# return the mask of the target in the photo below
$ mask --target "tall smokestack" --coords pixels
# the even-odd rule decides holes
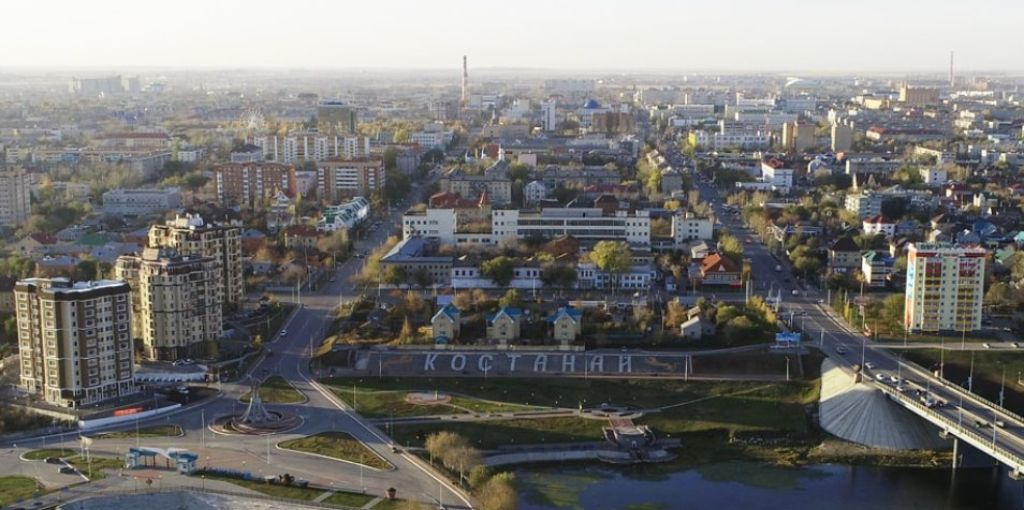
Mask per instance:
[[[468,71],[467,58],[464,54],[463,59],[463,71],[461,89],[461,101],[465,104],[468,100]]]
[[[949,85],[952,90],[955,86],[954,63],[954,53],[952,50],[950,53],[949,76]]]

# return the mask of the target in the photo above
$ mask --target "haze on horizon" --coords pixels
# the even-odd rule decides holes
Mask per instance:
[[[770,4],[753,0],[640,0],[628,4],[607,0],[580,1],[524,0],[497,10],[469,0],[422,2],[412,0],[341,2],[298,0],[290,2],[255,0],[144,2],[123,0],[35,2],[20,0],[3,6],[8,22],[0,33],[0,68],[119,67],[224,68],[303,68],[458,69],[462,55],[469,55],[470,69],[517,68],[563,70],[624,70],[687,71],[708,70],[836,72],[851,71],[910,72],[945,72],[950,50],[956,50],[958,70],[1015,71],[1024,68],[1012,49],[1019,44],[1018,23],[1024,16],[1024,2],[978,0],[968,3],[952,0],[926,2],[891,0],[784,0]]]

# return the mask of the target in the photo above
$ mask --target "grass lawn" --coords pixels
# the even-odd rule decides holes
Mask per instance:
[[[307,501],[311,501],[323,494],[325,490],[265,483],[257,480],[245,480],[213,474],[205,473],[206,479],[223,481],[270,496],[274,497]],[[331,497],[337,496],[339,501],[344,501],[343,505],[349,505],[359,507],[372,500],[374,496],[350,493],[338,492]],[[332,502],[329,497],[327,502]]]
[[[303,395],[293,387],[281,376],[273,376],[264,381],[259,388],[260,396],[264,403],[275,404],[289,404],[300,403],[305,400]],[[249,395],[248,393],[241,398],[243,402],[249,402]]]
[[[456,414],[468,412],[486,413],[491,412],[516,412],[537,409],[537,407],[484,400],[463,396],[453,396],[449,404],[431,405],[418,405],[406,403],[405,398],[410,389],[381,389],[371,384],[363,384],[357,383],[355,401],[357,411],[365,417],[418,416],[444,414]],[[349,403],[353,402],[352,384],[331,385],[332,391],[339,397]],[[411,387],[417,383],[406,379],[406,384]]]
[[[662,380],[581,380],[559,379],[544,381],[551,391],[538,398],[559,399],[558,391],[581,399],[588,388],[603,401],[620,403],[624,402],[650,408],[693,401],[697,402],[667,408],[659,412],[650,412],[636,422],[651,426],[658,435],[666,436],[713,430],[738,432],[743,431],[772,431],[788,433],[802,433],[808,430],[805,406],[818,400],[819,381],[797,381],[786,383],[692,382]],[[448,430],[466,436],[480,449],[490,449],[504,445],[589,441],[602,441],[601,428],[607,425],[607,421],[570,417],[534,419],[515,419],[480,422],[451,422],[422,424],[394,425],[393,437],[398,444],[421,445],[428,434],[442,430]],[[511,398],[526,398],[527,390],[521,380],[506,388]],[[501,391],[492,386],[510,380],[494,381],[485,382],[485,391]],[[464,380],[446,380],[456,385]]]
[[[39,491],[36,479],[20,476],[4,476],[0,478],[0,506],[3,506],[38,495],[46,491]]]
[[[435,432],[445,430],[457,433],[469,439],[473,445],[481,449],[490,449],[507,445],[594,441],[602,441],[602,428],[608,422],[572,417],[559,418],[517,419],[481,422],[463,422],[393,425],[393,437],[397,444],[421,446],[428,435]]]
[[[627,404],[645,408],[659,407],[713,395],[723,395],[760,386],[764,383],[738,382],[689,382],[672,379],[638,379],[520,378],[333,378],[324,380],[340,398],[351,404],[353,383],[356,387],[357,410],[365,416],[387,417],[390,411],[396,416],[404,416],[408,407],[430,409],[425,406],[410,406],[404,403],[404,394],[410,391],[438,391],[445,393],[466,395],[471,398],[505,403],[510,406],[507,410],[518,410],[512,406],[539,406],[576,408],[581,403],[587,407],[595,407],[603,403]],[[413,415],[436,414],[436,411],[414,409]],[[381,393],[373,394],[374,391],[397,390],[394,394]],[[455,397],[454,403],[469,402]],[[366,401],[360,391],[367,391]]]
[[[382,469],[390,469],[392,465],[383,459],[346,433],[340,432],[325,432],[280,443],[280,447],[308,453],[314,453],[342,460],[360,463],[373,468]]]
[[[670,436],[684,433],[710,430],[749,431],[772,431],[802,433],[807,431],[807,421],[804,406],[817,400],[818,394],[818,384],[810,382],[794,382],[787,384],[768,384],[753,391],[723,396],[646,415],[637,422],[651,426],[659,435]]]
[[[326,498],[323,502],[330,504],[360,508],[376,497],[370,495],[350,493],[346,492],[337,492]],[[379,504],[372,508],[380,508]]]
[[[80,471],[88,476],[90,463],[83,457],[79,455],[79,450],[75,449],[65,449],[63,454],[61,449],[42,449],[38,450],[33,450],[25,453],[24,458],[30,460],[43,460],[49,457],[60,457]],[[92,480],[98,480],[105,477],[103,469],[119,469],[123,467],[122,460],[113,458],[91,455]]]
[[[137,437],[176,437],[182,435],[182,429],[177,425],[158,425],[160,426],[143,427],[138,430]],[[106,432],[95,435],[96,439],[119,439],[132,438],[136,437],[136,430],[124,430],[122,431]]]
[[[399,499],[391,500],[383,499],[371,508],[374,510],[401,510],[406,503],[406,500]],[[428,506],[423,508],[429,508]]]

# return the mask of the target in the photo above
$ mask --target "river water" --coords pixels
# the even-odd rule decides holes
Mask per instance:
[[[599,465],[545,466],[524,467],[516,471],[520,489],[520,510],[578,509],[583,510],[682,510],[699,509],[872,510],[877,509],[1022,510],[1022,483],[1009,479],[1004,471],[993,468],[960,470],[954,474],[946,469],[897,468],[835,465],[816,465],[797,468],[770,466],[749,462],[727,462],[674,472],[652,467],[615,467]]]

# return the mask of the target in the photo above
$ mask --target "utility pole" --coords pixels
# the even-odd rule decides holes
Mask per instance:
[[[972,350],[971,362],[969,376],[967,382],[967,388],[968,392],[972,392],[973,382],[974,355],[974,353]]]

